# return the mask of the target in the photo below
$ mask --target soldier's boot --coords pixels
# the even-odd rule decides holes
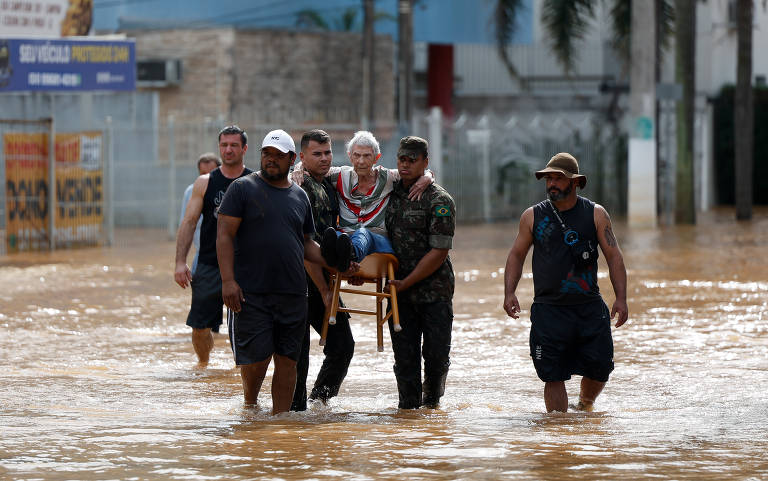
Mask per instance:
[[[430,375],[426,375],[422,387],[422,406],[431,409],[435,409],[439,407],[439,402],[444,393],[445,384],[447,373],[438,376]]]

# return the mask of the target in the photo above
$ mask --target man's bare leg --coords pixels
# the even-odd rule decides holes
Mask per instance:
[[[274,354],[275,366],[271,390],[273,401],[273,410],[272,414],[276,414],[289,411],[293,398],[296,382],[296,361],[285,356]]]
[[[192,334],[192,341],[195,352],[196,353],[200,363],[207,364],[209,361],[210,354],[214,345],[214,338],[210,328],[198,329],[193,327]]]
[[[271,356],[264,360],[256,363],[240,366],[244,395],[244,402],[248,405],[253,405],[257,404],[258,395],[267,371],[271,358]]]
[[[546,382],[544,390],[544,399],[547,412],[558,411],[563,412],[567,412],[568,397],[564,381],[558,381],[554,382]]]
[[[577,409],[590,412],[593,410],[593,405],[596,399],[604,387],[606,383],[597,381],[586,377],[582,377],[580,388],[579,402]]]

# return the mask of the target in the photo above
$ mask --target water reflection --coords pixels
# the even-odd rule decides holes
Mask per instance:
[[[525,276],[518,291],[525,311],[519,320],[509,319],[503,314],[503,264],[516,230],[516,223],[460,227],[452,254],[457,275],[452,365],[441,409],[399,413],[388,338],[383,353],[377,353],[372,319],[355,318],[356,353],[340,395],[327,405],[315,404],[306,412],[270,417],[269,382],[262,390],[263,410],[243,408],[240,381],[224,336],[218,335],[209,367],[197,369],[184,320],[190,296],[171,281],[173,245],[162,232],[124,233],[117,248],[16,255],[0,258],[0,479],[252,479],[262,477],[289,479],[642,479],[762,479],[768,477],[765,459],[768,403],[763,393],[768,382],[768,283],[767,279],[768,211],[761,210],[753,223],[735,223],[730,212],[716,212],[701,219],[698,226],[638,230],[616,225],[629,273],[630,322],[614,332],[617,367],[593,413],[543,414],[542,386],[528,358],[528,309],[532,295],[531,277]],[[321,350],[313,336],[310,380],[317,374]],[[612,301],[608,278],[600,278],[608,302]],[[575,396],[579,383],[570,381],[568,394]]]

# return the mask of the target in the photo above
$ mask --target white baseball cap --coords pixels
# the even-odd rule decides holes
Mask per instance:
[[[283,130],[279,129],[270,132],[266,135],[262,143],[262,149],[266,147],[274,147],[284,153],[291,152],[296,153],[295,144],[293,140],[289,134]]]

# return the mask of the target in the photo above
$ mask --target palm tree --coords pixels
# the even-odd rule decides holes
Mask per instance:
[[[331,18],[330,21],[317,10],[313,9],[304,9],[296,13],[296,26],[312,30],[331,31],[343,31],[347,32],[358,31],[362,28],[357,21],[358,12],[362,11],[362,7],[349,6],[337,17]],[[393,16],[386,12],[378,11],[374,13],[374,22],[381,20],[394,20]]]
[[[677,53],[677,77],[683,88],[683,100],[678,109],[678,171],[677,222],[695,223],[695,207],[693,193],[693,175],[694,75],[695,71],[694,54],[696,0],[663,0],[658,0],[656,4],[658,24],[658,44],[667,47],[669,37],[673,30],[673,21],[675,26]],[[542,21],[552,41],[553,52],[567,74],[571,74],[578,59],[575,43],[584,37],[589,19],[594,17],[596,0],[542,0]],[[520,78],[507,54],[507,47],[514,33],[515,21],[522,6],[522,0],[496,0],[496,36],[498,53],[513,77]],[[614,35],[612,41],[613,46],[627,66],[629,61],[631,0],[614,0],[609,10]],[[525,87],[525,79],[520,81]]]

